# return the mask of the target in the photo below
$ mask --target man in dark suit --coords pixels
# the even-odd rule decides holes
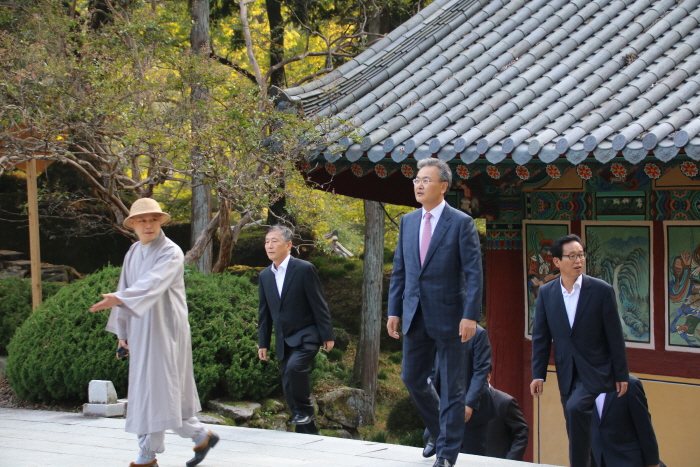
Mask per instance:
[[[618,398],[614,392],[601,393],[596,400],[596,408],[593,412],[591,429],[592,433],[592,446],[595,460],[598,467],[656,467],[660,466],[658,444],[652,424],[644,389],[640,380],[634,376],[630,375],[628,389],[624,395]]]
[[[460,453],[485,456],[487,449],[487,424],[496,415],[495,404],[493,394],[489,391],[488,376],[491,366],[491,347],[486,330],[479,325],[473,338],[466,343],[465,370],[465,382],[466,386],[464,427],[464,431]],[[426,429],[424,435],[425,448],[424,453],[428,458],[435,452],[434,440],[430,439],[430,432]],[[439,391],[439,373],[436,373],[433,379],[433,383],[437,391]]]
[[[542,394],[552,342],[554,340],[554,359],[569,441],[569,455],[571,467],[588,467],[590,463],[591,440],[590,435],[591,414],[597,395],[603,392],[617,391],[619,397],[627,391],[628,371],[624,340],[613,287],[603,281],[583,274],[586,256],[583,243],[578,236],[570,234],[555,241],[550,250],[555,266],[561,271],[560,280],[552,281],[542,286],[537,299],[532,344],[532,366],[533,380],[530,385],[531,395],[538,397]]]
[[[506,459],[522,461],[528,443],[529,427],[515,398],[489,385],[489,390],[493,397],[497,415],[489,421],[487,440],[487,456]],[[488,379],[490,383],[491,372],[489,369]]]
[[[326,299],[314,266],[308,262],[291,257],[292,231],[285,226],[277,225],[269,229],[265,241],[266,254],[273,264],[259,274],[259,346],[258,355],[261,360],[268,360],[267,351],[271,342],[271,333],[274,323],[277,357],[280,363],[283,391],[293,416],[291,423],[296,425],[296,432],[319,434],[313,420],[314,410],[310,396],[311,391],[309,377],[311,365],[322,344],[327,352],[333,348],[335,338]]]
[[[461,445],[464,427],[465,369],[465,343],[474,335],[480,315],[482,283],[481,257],[478,234],[473,219],[464,213],[448,206],[443,197],[451,185],[452,175],[449,166],[442,160],[427,157],[418,163],[419,172],[414,182],[415,199],[424,207],[403,216],[393,266],[393,271],[390,284],[387,329],[390,336],[398,339],[400,323],[404,334],[402,378],[423,421],[436,443],[437,458],[434,467],[452,466],[456,461]],[[428,381],[437,353],[441,383],[439,395]]]

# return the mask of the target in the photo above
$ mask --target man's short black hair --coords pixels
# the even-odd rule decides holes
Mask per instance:
[[[563,253],[563,248],[565,244],[573,242],[577,242],[581,244],[585,252],[585,246],[583,242],[580,237],[574,234],[569,234],[555,240],[549,251],[552,256],[557,258],[561,260]]]

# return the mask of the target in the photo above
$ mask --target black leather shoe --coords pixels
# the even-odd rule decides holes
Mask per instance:
[[[295,414],[293,418],[290,423],[294,425],[305,425],[311,423],[313,417],[309,415],[305,415]]]
[[[430,436],[427,441],[422,453],[423,457],[427,458],[431,457],[436,454],[436,441],[434,437]]]
[[[205,442],[198,446],[194,448],[194,457],[185,463],[187,467],[193,467],[197,465],[203,461],[208,453],[209,450],[215,446],[218,442],[220,438],[218,435],[210,430],[207,438]]]
[[[434,464],[433,467],[453,467],[454,465],[453,463],[448,460],[444,458],[438,458]]]

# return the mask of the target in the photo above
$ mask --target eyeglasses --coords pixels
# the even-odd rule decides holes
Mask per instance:
[[[562,255],[562,258],[567,258],[571,260],[571,261],[575,261],[578,257],[578,259],[583,259],[587,258],[587,254],[585,253],[577,253],[579,254]]]
[[[413,184],[417,186],[423,184],[421,185],[426,185],[432,182],[431,181],[429,178],[418,179],[420,178],[416,178],[412,180]]]

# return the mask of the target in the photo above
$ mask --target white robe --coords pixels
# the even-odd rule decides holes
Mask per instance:
[[[184,256],[181,249],[161,232],[158,237],[145,246],[138,242],[133,244],[125,258],[116,295],[123,305],[112,308],[106,330],[117,335],[119,339],[127,339],[129,347],[129,360],[128,407],[125,431],[141,435],[182,427],[182,420],[194,416],[201,408],[194,379],[192,359],[191,339],[184,283]]]

